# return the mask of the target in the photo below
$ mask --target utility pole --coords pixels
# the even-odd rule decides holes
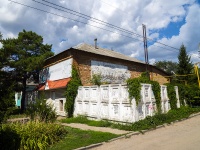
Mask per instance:
[[[145,60],[146,70],[147,76],[150,80],[149,72],[149,68],[148,64],[149,66],[148,54],[147,43],[146,30],[146,25],[142,24],[143,30],[143,35],[144,49]]]

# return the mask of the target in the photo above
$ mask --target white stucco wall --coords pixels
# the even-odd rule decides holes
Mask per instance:
[[[47,99],[47,103],[53,106],[53,107],[56,111],[57,115],[64,116],[66,116],[66,113],[64,107],[66,101],[66,97],[64,96],[65,90],[66,89],[54,89],[56,90],[51,90],[45,91],[45,98]]]
[[[153,94],[151,85],[149,84],[142,84],[141,93],[141,100],[138,106],[136,106],[136,104],[135,99],[129,100],[129,96],[127,86],[122,84],[111,84],[109,85],[101,85],[100,87],[96,86],[80,86],[78,90],[78,94],[75,101],[75,105],[74,116],[82,115],[99,120],[104,119],[123,122],[134,122],[143,119],[147,116],[151,116],[155,114],[156,108],[155,99]]]
[[[169,111],[170,110],[170,106],[167,90],[167,86],[163,85],[161,85],[161,107],[162,113],[165,113]]]
[[[178,86],[173,87],[175,88],[176,95],[177,101],[177,108],[180,108],[180,103],[178,90]]]
[[[51,81],[67,78],[71,77],[72,68],[72,64],[73,60],[74,59],[70,58],[69,59],[62,61],[49,67],[45,68],[44,69],[40,71],[39,78],[39,83],[44,83],[48,80],[52,80]]]

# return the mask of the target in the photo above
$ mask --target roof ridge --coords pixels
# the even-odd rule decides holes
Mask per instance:
[[[95,46],[85,43],[81,43],[73,47],[74,48],[76,49],[85,51],[98,54],[101,55],[105,55],[111,57],[120,58],[118,59],[123,59],[131,61],[139,62],[140,63],[145,63],[135,58],[124,54],[120,52],[104,48],[100,47],[97,48],[99,49],[95,51],[96,47],[95,49]],[[101,53],[100,52],[101,50],[105,52],[105,53]],[[87,48],[88,46],[88,50]],[[106,55],[106,51],[107,53]],[[117,56],[114,56],[115,55]]]

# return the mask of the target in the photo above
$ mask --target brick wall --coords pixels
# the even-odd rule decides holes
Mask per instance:
[[[131,74],[131,78],[135,78],[140,76],[142,72],[146,72],[146,68],[145,64],[123,60],[115,58],[111,58],[106,56],[102,56],[95,54],[87,52],[75,50],[72,47],[70,50],[64,51],[57,55],[45,61],[45,66],[49,66],[58,62],[61,60],[67,59],[68,58],[73,57],[74,63],[78,67],[81,79],[83,85],[91,85],[91,81],[90,83],[91,77],[91,60],[99,61],[104,62],[121,65],[126,66],[127,66]],[[169,82],[169,80],[163,76],[167,76],[167,74],[160,70],[152,66],[149,66],[151,80],[157,81],[161,84],[163,84]]]
[[[78,63],[81,80],[83,85],[91,85],[91,81],[90,83],[91,77],[91,60],[99,61],[104,62],[121,65],[127,66],[131,74],[131,78],[135,78],[140,76],[142,72],[146,72],[146,68],[145,64],[142,64],[134,62],[123,60],[118,59],[116,58],[112,58],[104,56],[100,56],[96,54],[89,53],[80,51],[76,52],[78,51],[73,50],[73,52],[72,52],[74,60]],[[164,72],[152,66],[149,66],[151,77],[152,80],[157,81],[161,84],[168,83],[169,81],[168,79],[163,76],[168,76]]]

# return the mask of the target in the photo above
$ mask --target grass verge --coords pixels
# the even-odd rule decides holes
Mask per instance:
[[[102,142],[107,141],[113,138],[120,136],[121,135],[117,135],[109,133],[93,131],[86,131],[74,128],[69,127],[65,127],[68,133],[66,137],[59,142],[48,148],[48,150],[64,150],[62,149],[69,150],[75,149],[77,148],[87,146],[93,144]]]
[[[157,114],[151,117],[152,116],[149,116],[144,119],[131,124],[127,124],[113,123],[106,120],[106,121],[103,120],[99,121],[89,120],[85,117],[84,116],[80,116],[75,118],[70,118],[61,120],[61,122],[66,123],[79,123],[86,124],[92,126],[103,127],[107,127],[116,128],[121,130],[134,131],[139,131],[154,128],[156,128],[156,126],[161,125],[165,123],[169,123],[174,121],[183,119],[184,118],[188,118],[191,114],[195,113],[200,112],[200,107],[196,108],[186,107],[182,107],[174,110],[170,110],[168,113],[164,114]]]

